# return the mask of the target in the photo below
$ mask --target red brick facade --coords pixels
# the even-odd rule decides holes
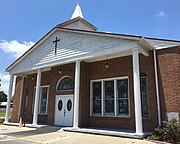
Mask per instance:
[[[91,63],[81,62],[80,89],[79,122],[79,127],[100,127],[135,130],[134,104],[133,81],[133,73],[132,56],[127,56],[123,57],[111,59],[108,60],[109,65],[108,69],[104,67],[107,61],[106,60]],[[122,77],[127,75],[129,79],[129,86],[130,108],[130,118],[110,117],[106,117],[90,116],[90,80],[109,78],[118,77]],[[164,119],[166,111],[171,112],[171,111],[180,113],[180,92],[179,85],[180,71],[179,48],[171,48],[169,49],[158,50],[157,55],[158,68],[159,84],[161,103],[161,107],[162,119]],[[50,71],[44,72],[42,74],[42,78],[41,85],[50,85],[49,93],[48,106],[48,115],[39,115],[38,120],[39,123],[54,124],[54,115],[55,95],[73,94],[73,91],[62,93],[56,91],[56,86],[60,78],[66,75],[70,76],[74,81],[75,65],[73,62],[72,64],[62,65],[63,66],[52,67]],[[148,76],[148,91],[150,110],[150,118],[146,119],[143,119],[143,127],[145,131],[151,131],[158,125],[157,112],[156,91],[154,73],[154,67],[153,52],[151,52],[150,56],[146,57],[141,54],[139,58],[140,64],[140,72],[145,72]],[[28,75],[25,79],[23,93],[22,107],[22,111],[21,115],[26,122],[32,122],[32,103],[36,77],[32,81],[32,75]],[[17,77],[16,87],[14,99],[13,115],[12,120],[16,122],[17,120],[17,114],[18,112],[17,107],[19,107],[19,100],[21,85],[21,79]],[[25,102],[25,96],[28,90],[28,109],[26,115],[24,110]],[[59,70],[63,71],[59,74]]]
[[[166,112],[179,112],[180,115],[180,48],[178,47],[174,47],[176,48],[171,48],[159,50],[157,52],[158,73],[159,82],[160,98],[161,106],[161,110],[162,120],[166,119]]]

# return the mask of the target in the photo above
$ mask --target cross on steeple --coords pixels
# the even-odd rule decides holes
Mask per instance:
[[[55,43],[55,56],[57,52],[57,42],[59,42],[61,40],[56,37],[56,38],[57,39],[52,42]]]

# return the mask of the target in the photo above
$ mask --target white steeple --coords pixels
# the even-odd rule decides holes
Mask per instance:
[[[76,7],[72,15],[71,19],[73,19],[77,17],[79,17],[83,18],[83,16],[79,3],[77,3]]]

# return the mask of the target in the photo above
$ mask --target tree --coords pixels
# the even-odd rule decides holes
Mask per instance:
[[[0,102],[6,102],[7,100],[7,95],[3,92],[5,91],[0,91]]]

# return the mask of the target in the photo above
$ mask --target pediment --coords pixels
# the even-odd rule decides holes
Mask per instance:
[[[86,60],[101,56],[109,54],[117,53],[130,50],[131,49],[138,46],[137,43],[133,40],[121,39],[119,38],[100,35],[96,35],[96,33],[91,33],[86,32],[82,33],[78,31],[73,31],[61,29],[55,29],[46,36],[32,48],[27,52],[19,59],[6,70],[14,74],[21,73],[34,70],[38,68],[53,67],[51,66],[59,65],[76,61],[77,59],[82,60]],[[52,42],[56,40],[56,38],[60,40],[57,44],[56,54],[55,52],[55,43]]]
[[[83,30],[92,31],[96,31],[96,27],[84,19],[80,17],[76,17],[76,18],[69,20],[56,26],[58,28],[65,28],[72,29]]]

